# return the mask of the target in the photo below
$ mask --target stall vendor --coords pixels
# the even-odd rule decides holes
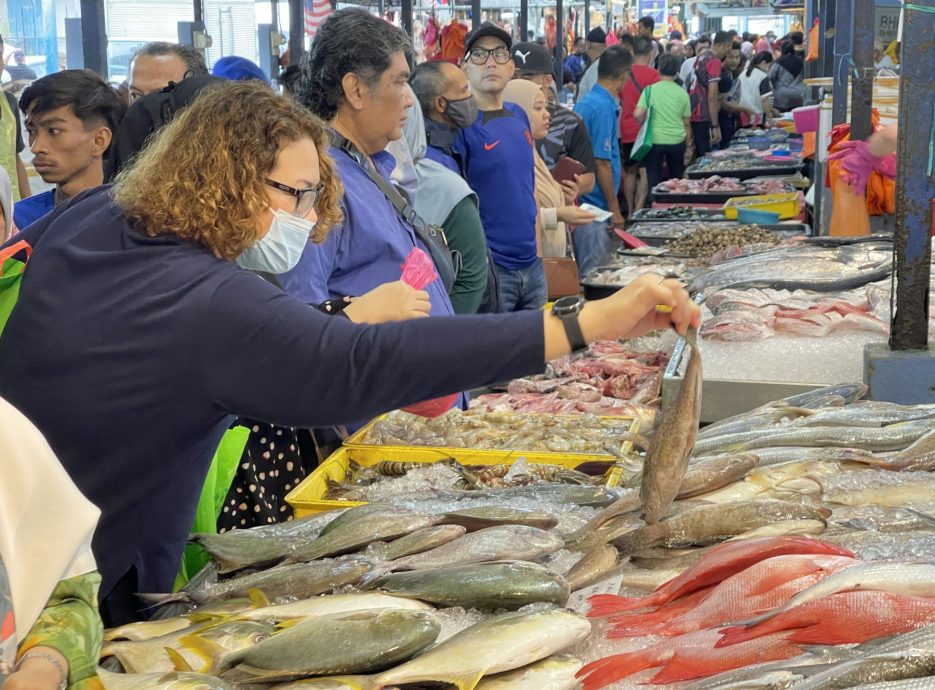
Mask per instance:
[[[236,82],[211,88],[177,116],[118,178],[113,188],[89,190],[18,235],[32,246],[17,302],[0,340],[0,392],[38,426],[81,492],[103,511],[92,547],[103,577],[101,611],[110,626],[139,616],[135,593],[167,591],[171,587],[212,455],[230,421],[239,414],[285,426],[325,426],[365,418],[411,403],[542,371],[546,362],[595,340],[631,337],[674,324],[681,333],[700,320],[699,311],[677,281],[645,275],[608,299],[585,303],[576,297],[552,310],[497,315],[441,317],[365,326],[315,310],[238,265],[239,258],[283,272],[296,264],[309,237],[320,243],[339,216],[340,185],[328,154],[327,130],[309,111],[258,83]]]

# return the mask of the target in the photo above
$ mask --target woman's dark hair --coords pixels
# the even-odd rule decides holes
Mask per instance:
[[[20,108],[24,114],[31,117],[64,107],[70,107],[76,117],[88,128],[106,125],[114,134],[126,111],[126,107],[112,86],[106,82],[94,71],[82,69],[73,69],[50,74],[35,81],[25,89],[20,99]]]
[[[751,76],[754,69],[760,64],[766,63],[767,64],[773,62],[773,56],[771,52],[767,51],[763,51],[754,55],[750,61],[746,71],[747,77]]]
[[[302,77],[297,95],[297,100],[327,122],[334,117],[344,99],[342,80],[347,73],[357,74],[370,86],[376,85],[382,75],[390,66],[393,55],[400,52],[409,53],[411,49],[409,39],[402,30],[362,9],[349,8],[333,12],[320,27],[302,64]]]
[[[682,62],[682,60],[678,57],[669,53],[667,53],[659,56],[657,68],[659,72],[662,76],[671,77],[678,75]]]
[[[804,44],[804,33],[797,31],[789,34],[789,39],[793,45],[800,45]]]
[[[782,44],[781,49],[781,55],[793,55],[795,52],[795,44],[791,41],[787,41]]]
[[[282,87],[285,93],[291,96],[295,95],[298,88],[301,77],[301,71],[298,65],[288,65],[280,74],[277,80]]]

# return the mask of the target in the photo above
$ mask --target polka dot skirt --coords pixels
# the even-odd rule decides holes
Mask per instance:
[[[292,520],[292,512],[284,497],[307,475],[301,454],[296,429],[288,427],[279,427],[255,421],[242,419],[238,422],[250,428],[251,433],[243,453],[240,464],[218,520],[218,533]],[[314,458],[309,467],[314,468]]]

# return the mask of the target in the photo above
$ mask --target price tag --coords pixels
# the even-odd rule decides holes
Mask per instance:
[[[592,596],[599,594],[609,594],[618,595],[622,586],[623,578],[623,573],[618,573],[585,588],[572,592],[566,604],[565,608],[584,614],[588,611],[589,607],[587,600]]]

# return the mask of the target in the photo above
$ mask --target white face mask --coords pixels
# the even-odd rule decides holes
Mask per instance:
[[[244,251],[236,260],[237,265],[247,269],[275,274],[286,273],[297,265],[309,239],[315,223],[306,219],[296,217],[282,210],[275,210],[272,222],[266,235]]]

